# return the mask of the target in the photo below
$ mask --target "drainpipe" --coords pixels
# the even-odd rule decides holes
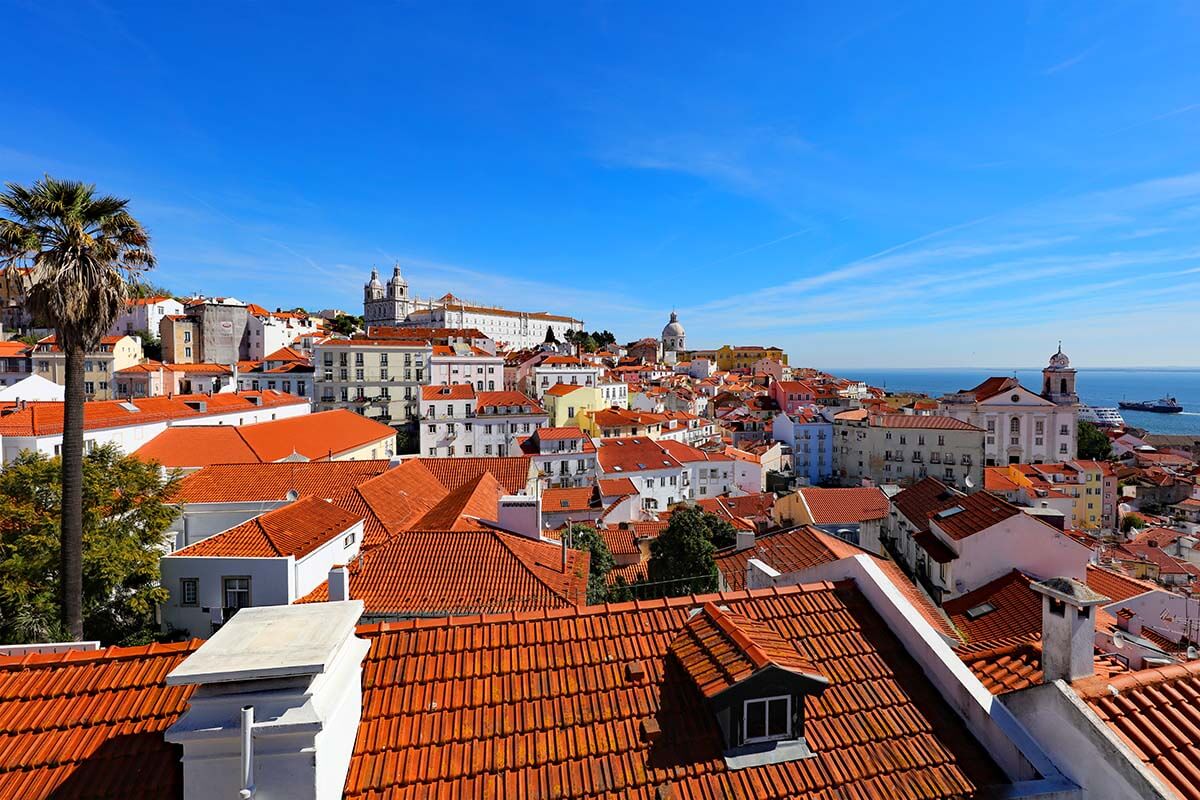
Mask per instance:
[[[242,783],[243,787],[239,792],[239,800],[249,800],[255,796],[256,788],[254,784],[253,749],[253,741],[254,709],[252,705],[246,705],[241,708],[241,765]]]

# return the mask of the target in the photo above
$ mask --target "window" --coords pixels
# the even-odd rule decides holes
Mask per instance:
[[[1015,417],[1010,420],[1010,434],[1019,434],[1020,430],[1020,420]]]
[[[192,331],[184,331],[183,341],[186,343],[190,343],[192,340]]]
[[[994,433],[996,425],[995,424],[995,420],[987,420],[987,429],[988,433]]]
[[[748,700],[744,702],[743,741],[749,743],[789,738],[791,726],[790,696],[779,696],[758,700]]]
[[[1065,436],[1069,436],[1069,429],[1068,425],[1064,424],[1060,426],[1060,435]],[[1065,453],[1065,445],[1063,451]]]
[[[250,606],[250,577],[224,577],[223,581],[224,595],[224,607],[236,610]]]
[[[193,606],[197,605],[198,591],[198,578],[182,578],[180,582],[180,605],[189,606]]]
[[[355,543],[356,539],[356,532],[350,532],[344,537],[343,541],[343,545],[346,549],[350,547]]]

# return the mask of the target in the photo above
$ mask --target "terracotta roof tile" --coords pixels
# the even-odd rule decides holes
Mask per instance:
[[[367,553],[350,565],[350,597],[364,601],[366,616],[404,616],[459,615],[567,607],[586,602],[588,554],[569,549],[566,572],[562,571],[562,547],[491,529],[463,531],[407,531],[397,534],[390,542]],[[327,582],[297,602],[318,602],[328,600]]]
[[[165,676],[202,643],[198,639],[188,643],[109,648],[93,652],[75,651],[67,653],[0,658],[0,797],[27,800],[121,797],[130,800],[153,800],[182,796],[182,778],[178,749],[163,740],[163,733],[185,709],[194,686],[165,686]]]
[[[1089,588],[1109,598],[1114,602],[1122,602],[1132,597],[1151,591],[1158,591],[1162,588],[1154,584],[1136,579],[1099,566],[1088,564],[1086,575],[1086,582]]]
[[[324,500],[309,496],[263,514],[227,530],[172,553],[176,557],[260,557],[264,558],[290,556],[301,558],[342,533],[361,520],[360,516],[351,513]]]
[[[1042,668],[1042,648],[1039,634],[1035,634],[988,641],[973,645],[965,645],[956,650],[960,658],[993,695],[999,695],[1041,684],[1044,678]],[[1106,678],[1129,671],[1122,661],[1112,656],[1096,654],[1094,658],[1095,675]]]
[[[911,800],[970,796],[982,787],[1006,780],[855,587],[821,585],[756,593],[673,599],[480,618],[465,626],[449,620],[414,620],[361,629],[371,643],[363,674],[363,714],[344,793],[347,799],[432,796],[459,797],[622,797],[733,798],[822,800],[836,796]],[[716,602],[771,633],[831,681],[824,694],[806,700],[805,737],[815,756],[785,763],[731,770],[725,764],[719,730],[700,693],[667,650],[688,622],[690,608],[707,601]],[[663,735],[652,743],[639,737],[639,725],[653,718]],[[627,678],[627,668],[636,662],[645,672],[644,679]]]
[[[542,505],[543,513],[577,512],[585,511],[598,506],[598,500],[594,507],[593,501],[594,490],[588,486],[580,488],[547,488],[542,495]]]
[[[491,472],[509,494],[519,494],[524,492],[528,483],[532,463],[530,456],[508,456],[504,457],[434,458],[418,458],[443,486],[452,491],[476,479],[484,472]]]
[[[811,514],[811,522],[818,524],[853,523],[886,518],[889,508],[887,497],[880,489],[873,487],[858,487],[854,488],[803,488],[798,490]]]
[[[411,526],[412,530],[439,531],[473,530],[481,528],[479,520],[495,520],[498,516],[499,499],[505,495],[505,489],[490,472],[484,472],[472,481],[464,484],[450,493]]]
[[[1040,633],[1042,628],[1042,597],[1029,587],[1034,580],[1017,570],[1013,570],[972,591],[943,603],[943,608],[968,642],[978,642]]]
[[[182,503],[282,502],[293,489],[299,495],[313,495],[329,500],[345,495],[361,483],[388,470],[390,465],[387,460],[364,460],[331,462],[294,462],[255,464],[223,464],[208,466],[184,477],[180,484],[178,498]]]

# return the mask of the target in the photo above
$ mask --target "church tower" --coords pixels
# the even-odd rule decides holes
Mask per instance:
[[[399,266],[394,266],[393,275],[387,285],[386,290],[380,281],[377,269],[372,269],[371,278],[364,288],[364,325],[393,326],[403,324],[412,310],[412,301],[408,293],[408,285],[401,275]]]
[[[685,337],[685,329],[679,321],[677,313],[673,310],[670,315],[670,321],[664,328],[661,335],[661,349],[664,357],[675,354],[680,355],[686,350]]]
[[[1049,364],[1043,371],[1043,386],[1042,397],[1059,405],[1077,405],[1079,401],[1076,391],[1076,370],[1070,366],[1070,360],[1062,350],[1060,341],[1058,351],[1050,357]]]

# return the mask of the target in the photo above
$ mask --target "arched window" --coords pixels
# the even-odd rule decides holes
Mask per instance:
[[[1060,386],[1060,394],[1068,394],[1068,382],[1066,378],[1062,378]]]
[[[1010,420],[1010,433],[1014,434],[1018,434],[1020,431],[1020,420],[1015,417]]]

